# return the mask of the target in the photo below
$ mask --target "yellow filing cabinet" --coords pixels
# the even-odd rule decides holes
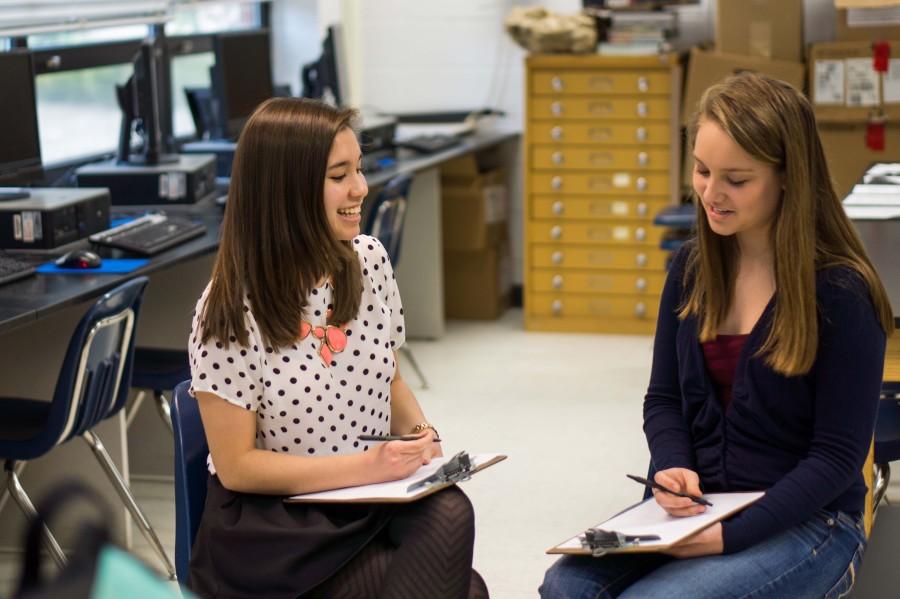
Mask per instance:
[[[544,330],[650,334],[654,331],[660,295],[664,282],[667,253],[658,247],[664,230],[651,224],[655,214],[678,198],[677,177],[680,153],[679,106],[680,71],[675,55],[628,57],[537,55],[526,60],[525,270],[525,326],[531,330]]]

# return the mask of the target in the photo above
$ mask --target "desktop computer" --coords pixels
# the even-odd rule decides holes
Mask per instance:
[[[104,187],[109,188],[113,205],[168,205],[193,204],[214,192],[216,188],[216,156],[211,154],[182,155],[177,155],[177,162],[155,165],[123,164],[114,160],[86,165],[76,170],[76,178],[79,186]]]
[[[79,240],[92,234],[108,229],[110,225],[110,194],[106,188],[29,188],[27,198],[0,202],[0,248],[8,250],[50,250]]]

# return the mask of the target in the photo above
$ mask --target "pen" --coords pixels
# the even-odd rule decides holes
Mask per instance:
[[[713,504],[702,497],[680,492],[673,491],[654,481],[650,481],[644,478],[635,475],[627,474],[627,477],[643,485],[680,497],[688,498],[695,503],[711,507]]]
[[[420,439],[422,435],[373,435],[361,434],[356,438],[361,441],[414,441]],[[432,442],[441,442],[440,438],[434,438]]]

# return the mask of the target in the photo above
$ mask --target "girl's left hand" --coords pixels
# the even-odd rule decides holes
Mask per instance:
[[[715,524],[682,541],[663,552],[669,555],[680,559],[710,555],[717,555],[723,553],[722,527],[720,522],[716,522]]]

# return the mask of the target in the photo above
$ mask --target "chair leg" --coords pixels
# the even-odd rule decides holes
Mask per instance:
[[[887,462],[883,464],[875,464],[874,472],[873,491],[873,511],[876,511],[881,502],[885,497],[890,481],[890,466]]]
[[[91,448],[94,454],[122,500],[134,519],[141,531],[161,560],[171,580],[176,580],[175,569],[150,523],[136,502],[129,488],[110,457],[98,436],[93,431],[89,430],[84,432],[82,436]]]
[[[145,398],[146,391],[142,390],[138,392],[130,406],[126,411],[126,428],[130,428],[131,425],[137,413]]]
[[[7,488],[10,495],[29,520],[33,521],[38,518],[38,514],[33,504],[21,485],[16,471],[21,471],[20,462],[6,461],[7,477]],[[43,544],[60,570],[66,565],[67,560],[61,548],[45,523],[43,527]]]
[[[27,463],[26,461],[18,461],[8,460],[5,465],[8,470],[10,467],[17,477],[19,477],[24,469]],[[10,497],[9,487],[3,486],[0,490],[0,514],[3,510]]]
[[[420,381],[421,387],[423,389],[428,389],[429,386],[422,371],[418,365],[408,345],[404,344],[400,349],[403,354],[405,359],[409,362],[412,368],[415,372]]]
[[[173,433],[173,427],[171,417],[169,404],[165,396],[162,391],[154,391],[154,395],[157,411],[162,419],[166,424],[169,431]]]

